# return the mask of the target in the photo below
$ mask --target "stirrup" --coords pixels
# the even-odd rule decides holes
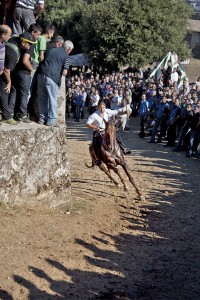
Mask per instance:
[[[125,156],[126,155],[131,154],[133,152],[128,148],[124,148],[123,152]]]

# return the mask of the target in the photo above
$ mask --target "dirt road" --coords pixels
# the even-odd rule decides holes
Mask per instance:
[[[135,191],[131,186],[128,192],[124,192],[122,187],[116,188],[97,167],[89,169],[84,166],[84,161],[90,162],[88,148],[91,132],[83,126],[83,121],[79,123],[68,122],[67,136],[69,157],[71,164],[72,192],[72,201],[67,208],[54,210],[47,210],[37,207],[0,207],[0,225],[1,229],[0,240],[0,299],[30,300],[48,300],[67,299],[71,300],[104,299],[189,299],[194,300],[200,298],[200,237],[199,233],[200,225],[200,194],[199,190],[200,172],[200,160],[188,158],[182,153],[175,153],[161,145],[148,144],[146,139],[138,139],[138,119],[131,119],[131,132],[125,132],[123,137],[126,145],[132,149],[133,153],[127,157],[127,161],[138,185],[145,194],[145,201],[139,201]]]

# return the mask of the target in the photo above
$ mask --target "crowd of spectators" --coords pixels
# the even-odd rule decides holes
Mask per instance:
[[[60,36],[54,36],[54,26],[47,26],[44,30],[36,22],[39,14],[44,8],[44,0],[18,0],[5,2],[13,3],[13,12],[12,25],[0,25],[0,106],[2,118],[1,122],[16,126],[19,122],[26,123],[31,123],[33,119],[40,124],[51,126],[58,126],[57,119],[57,94],[62,75],[66,76],[66,119],[72,116],[76,122],[80,122],[87,110],[91,114],[97,110],[98,102],[103,99],[108,109],[121,111],[118,124],[122,131],[130,130],[129,117],[137,117],[140,121],[140,127],[139,138],[149,137],[149,143],[158,143],[165,142],[164,146],[171,147],[175,151],[186,150],[186,157],[197,156],[200,136],[200,78],[191,85],[186,77],[181,84],[181,71],[180,67],[173,68],[170,59],[166,69],[162,69],[162,76],[157,80],[150,76],[151,69],[132,68],[122,72],[78,72],[74,75],[68,73],[70,62],[69,54],[73,48],[73,43],[65,40]],[[28,118],[31,111],[38,111],[37,117],[32,119]],[[34,8],[37,3],[37,12],[34,16]]]
[[[166,80],[164,72],[158,81],[150,77],[151,70],[149,68],[143,71],[139,68],[134,68],[130,71],[116,72],[102,74],[96,73],[84,73],[80,72],[72,76],[66,76],[66,85],[67,89],[66,98],[67,107],[66,114],[66,118],[72,117],[76,122],[80,122],[86,110],[90,115],[97,109],[98,101],[101,100],[105,101],[107,108],[124,111],[124,115],[120,116],[119,123],[123,131],[130,130],[129,117],[139,118],[140,126],[139,138],[149,137],[148,143],[163,143],[163,146],[172,147],[172,151],[186,151],[186,156],[189,157],[197,155],[197,151],[200,139],[200,78],[195,82],[190,84],[187,77],[183,80],[182,84],[178,86],[181,75],[181,73],[176,81],[171,82],[169,75]]]

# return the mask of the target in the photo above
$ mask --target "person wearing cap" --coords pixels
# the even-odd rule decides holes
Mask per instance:
[[[10,85],[7,87],[11,86],[12,81],[12,91],[11,89],[9,104],[10,114],[13,115],[15,120],[21,122],[28,123],[30,122],[27,116],[27,105],[30,86],[30,77],[32,70],[30,59],[33,48],[30,46],[36,44],[36,42],[30,33],[25,31],[18,37],[12,37],[9,41],[10,44],[13,44],[18,47],[19,52],[19,56],[16,64],[16,60],[14,70],[12,66]],[[9,83],[9,79],[7,82]]]
[[[13,30],[14,34],[20,35],[24,30],[28,31],[31,24],[35,24],[37,19],[42,11],[44,10],[44,0],[17,0],[15,6],[15,8],[13,16]],[[37,11],[35,16],[34,14],[34,10],[37,5]]]
[[[61,79],[62,75],[66,76],[69,68],[69,54],[74,47],[73,43],[70,41],[64,41],[64,47],[56,48],[51,49],[47,54],[43,62],[39,65],[38,72],[38,89],[39,111],[39,123],[44,124],[48,126],[58,126],[57,121],[57,97],[58,89],[61,83]]]
[[[13,37],[7,42],[5,46],[6,50],[5,57],[5,65],[4,72],[0,77],[0,92],[1,90],[0,104],[2,112],[2,123],[7,123],[11,125],[15,125],[18,123],[13,119],[12,112],[14,109],[15,102],[16,98],[16,91],[12,84],[11,77],[12,72],[14,69],[18,61],[21,54],[21,49],[28,49],[30,48],[30,44],[22,40],[18,37]]]

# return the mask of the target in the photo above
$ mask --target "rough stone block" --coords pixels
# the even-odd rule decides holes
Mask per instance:
[[[65,132],[65,126],[54,128],[35,124],[19,124],[15,126],[4,124],[0,125],[0,153],[1,157],[0,166],[0,201],[5,203],[14,204],[20,204],[24,203],[29,204],[46,204],[51,207],[66,203],[70,200],[71,194],[70,167],[67,155],[67,148]]]
[[[66,102],[66,93],[65,78],[66,77],[62,76],[61,85],[58,92],[57,103],[58,122],[60,124],[65,124],[65,118]]]

